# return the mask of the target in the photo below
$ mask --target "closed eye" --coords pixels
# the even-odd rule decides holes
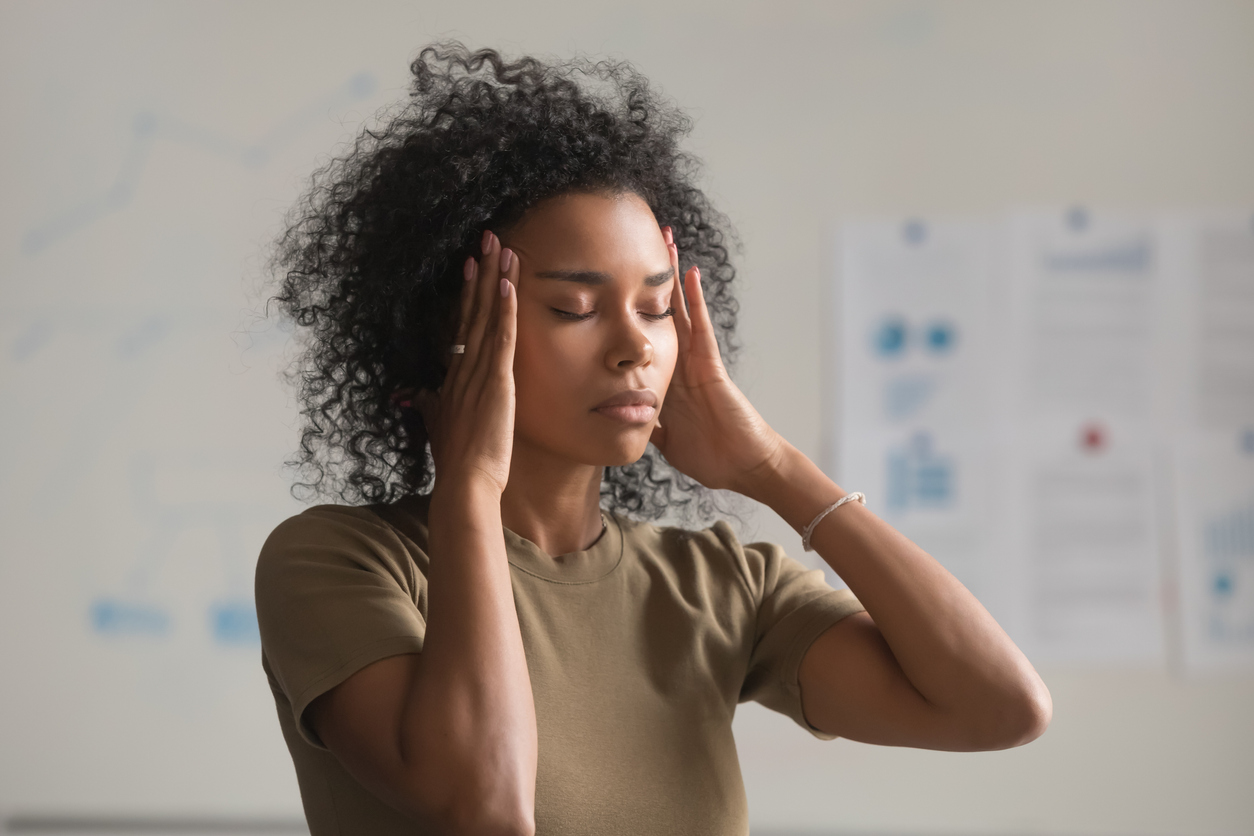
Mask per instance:
[[[579,313],[567,311],[555,308],[550,308],[554,313],[563,318],[573,321],[581,321],[590,318],[593,314],[593,312],[583,313]]]
[[[580,313],[568,311],[556,308],[551,308],[552,311],[560,317],[572,321],[582,321],[591,318],[595,312]],[[674,313],[673,307],[669,307],[664,311],[658,314],[644,313],[641,315],[654,320],[660,320],[672,317]]]

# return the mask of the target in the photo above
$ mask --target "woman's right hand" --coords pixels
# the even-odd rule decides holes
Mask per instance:
[[[444,383],[437,392],[423,391],[412,397],[426,424],[436,464],[436,482],[428,522],[425,627],[420,652],[400,653],[362,668],[313,702],[308,711],[311,725],[349,774],[376,796],[425,825],[420,832],[533,833],[538,739],[532,688],[513,597],[511,574],[500,519],[500,498],[509,476],[515,409],[513,367],[516,327],[517,256],[486,232],[480,260],[467,260],[456,341],[466,352],[452,355]]]
[[[518,257],[511,250],[502,249],[498,237],[485,230],[480,260],[466,259],[456,344],[465,345],[464,354],[452,354],[444,383],[437,392],[422,390],[415,399],[427,429],[435,462],[436,484],[461,481],[502,494],[508,480],[513,438],[515,403],[513,367],[516,332]]]

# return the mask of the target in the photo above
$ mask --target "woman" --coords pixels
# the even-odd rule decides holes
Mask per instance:
[[[438,44],[415,60],[412,102],[320,174],[283,240],[278,261],[287,274],[277,300],[309,337],[299,377],[307,421],[301,447],[307,486],[351,503],[314,507],[276,528],[259,559],[256,592],[266,666],[313,833],[745,833],[748,815],[730,726],[736,703],[752,698],[780,711],[819,737],[954,750],[1008,748],[1038,737],[1050,720],[1050,696],[1032,667],[979,603],[935,561],[856,501],[765,423],[724,371],[736,314],[723,222],[693,183],[695,164],[677,148],[689,125],[625,65],[502,60],[496,53]],[[791,523],[851,587],[837,592],[771,544],[741,544],[723,521],[701,531],[651,524],[669,510],[707,518],[716,508],[710,488],[734,491],[766,504]]]

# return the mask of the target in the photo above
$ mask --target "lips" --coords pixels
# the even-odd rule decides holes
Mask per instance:
[[[656,393],[648,389],[639,389],[619,392],[594,407],[592,411],[605,417],[631,424],[651,423],[655,418],[658,399]]]

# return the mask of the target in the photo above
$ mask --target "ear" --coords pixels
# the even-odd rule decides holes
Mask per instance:
[[[414,390],[410,387],[404,387],[394,391],[390,396],[391,403],[402,408],[410,408],[413,404]]]

